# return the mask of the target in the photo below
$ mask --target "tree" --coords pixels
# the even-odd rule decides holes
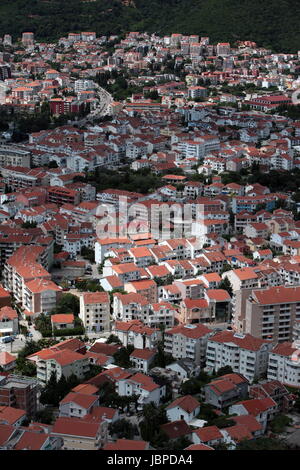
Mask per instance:
[[[134,425],[129,421],[125,419],[120,419],[112,423],[110,423],[109,427],[109,431],[111,435],[112,435],[116,434],[119,439],[123,438],[128,439],[133,439],[135,435],[138,435],[138,430],[136,425]]]
[[[159,406],[159,407],[152,402],[152,403],[143,406],[143,415],[144,419],[140,424],[140,429],[143,440],[148,441],[152,444],[159,442],[163,437],[163,436],[160,430],[160,425],[164,424],[168,421],[167,418],[165,409],[163,406]],[[163,438],[166,439],[166,437]]]
[[[131,367],[132,365],[131,361],[130,360],[130,354],[133,352],[134,348],[131,344],[126,347],[121,348],[115,352],[113,356],[114,360],[114,363],[120,367],[127,368]]]
[[[272,432],[276,433],[280,433],[284,432],[285,428],[292,422],[292,419],[287,416],[282,414],[277,414],[271,422],[270,425]]]
[[[226,290],[229,294],[231,297],[233,293],[233,289],[231,283],[228,278],[229,277],[225,277],[220,283],[219,285],[219,289],[221,289]]]
[[[238,444],[236,450],[287,450],[288,448],[287,444],[283,442],[284,441],[278,439],[272,438],[261,437],[254,440],[244,440]]]
[[[113,334],[109,334],[111,335],[107,338],[106,343],[107,344],[114,343],[122,345],[120,344],[122,344],[118,337],[119,336],[117,336]]]
[[[224,366],[217,370],[216,375],[218,377],[220,377],[224,375],[233,373],[233,371],[231,367],[232,366]]]
[[[60,298],[57,304],[57,306],[51,313],[55,314],[64,313],[74,313],[74,315],[78,315],[79,311],[79,298],[71,293],[66,293],[68,294],[63,294]]]

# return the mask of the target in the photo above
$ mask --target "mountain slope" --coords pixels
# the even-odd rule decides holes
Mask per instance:
[[[248,39],[257,41],[259,45],[270,47],[278,51],[294,52],[300,49],[300,2],[293,0],[269,0],[264,2],[256,0],[191,0],[97,0],[93,1],[71,0],[0,0],[0,37],[7,33],[13,34],[15,38],[20,36],[21,32],[28,30],[35,32],[38,38],[46,40],[58,38],[70,31],[94,30],[99,34],[116,34],[132,30],[136,30],[162,33],[180,32],[188,34],[198,34],[210,37],[212,41],[229,41],[233,42],[238,39]]]

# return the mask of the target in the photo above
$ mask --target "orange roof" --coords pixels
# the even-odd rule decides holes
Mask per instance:
[[[103,448],[103,450],[115,451],[120,450],[124,451],[125,450],[144,450],[148,449],[149,445],[148,442],[144,441],[131,440],[125,439],[119,439],[115,442],[106,444]]]
[[[84,303],[87,304],[107,303],[110,302],[109,294],[106,292],[94,292],[92,293],[84,293],[83,295]]]
[[[51,322],[54,323],[67,323],[65,324],[73,323],[74,321],[74,315],[72,314],[56,314],[51,316]]]

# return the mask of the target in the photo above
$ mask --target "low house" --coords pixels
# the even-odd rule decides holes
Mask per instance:
[[[186,395],[178,398],[169,405],[167,407],[166,411],[168,419],[172,422],[174,421],[183,420],[189,424],[193,419],[197,417],[200,411],[200,404],[195,398],[190,395]]]
[[[220,445],[223,441],[224,443],[224,437],[220,430],[219,430],[217,426],[208,426],[206,427],[200,428],[192,432],[192,439],[194,444],[205,444],[209,446]]]
[[[136,451],[149,450],[149,442],[144,441],[140,440],[118,439],[117,441],[113,443],[109,443],[104,446],[102,450],[113,451],[119,451],[134,450]]]
[[[14,426],[21,426],[25,420],[26,418],[26,413],[23,409],[19,409],[9,406],[0,406],[0,424],[8,424]]]
[[[7,352],[3,351],[4,352],[0,352],[0,367],[2,367],[3,371],[7,371],[15,368],[16,364],[16,357],[11,354]]]
[[[200,372],[201,369],[199,365],[196,365],[194,361],[191,359],[187,358],[183,358],[166,366],[166,369],[174,371],[177,375],[180,380],[184,380],[192,377],[196,377]]]
[[[16,311],[9,306],[5,306],[0,309],[0,336],[3,336],[14,335],[18,333],[18,315]]]
[[[66,329],[70,329],[74,328],[74,315],[72,314],[56,314],[51,316],[51,320],[52,328],[53,330]]]
[[[65,396],[63,400],[60,401],[59,408],[59,416],[64,417],[71,417],[80,418],[88,414],[92,413],[94,407],[98,406],[99,398],[97,395],[91,395],[79,393],[70,392]]]
[[[172,422],[164,424],[160,426],[161,431],[167,435],[170,440],[174,440],[183,437],[185,437],[191,440],[192,430],[192,428],[187,424],[185,420],[177,420]]]
[[[128,377],[117,379],[116,384],[116,389],[117,393],[122,396],[134,395],[139,395],[138,404],[142,405],[153,402],[158,405],[165,396],[166,394],[166,386],[157,384],[154,379],[142,373],[137,373]]]

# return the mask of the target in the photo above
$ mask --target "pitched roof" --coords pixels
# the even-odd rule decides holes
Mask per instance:
[[[112,443],[108,443],[104,446],[102,450],[108,450],[112,451],[113,450],[123,450],[121,451],[130,450],[145,450],[149,447],[149,443],[145,441],[140,440],[140,441],[125,439],[118,439],[116,442]]]
[[[178,420],[168,423],[164,424],[160,426],[161,430],[167,434],[170,439],[174,439],[189,434],[191,434],[192,430],[192,428],[187,424],[185,420]]]
[[[189,413],[193,412],[198,406],[199,408],[200,404],[194,397],[190,395],[185,395],[187,396],[180,397],[178,398],[169,405],[168,404],[167,409],[170,409],[175,407],[179,407],[183,409],[185,411]]]
[[[55,434],[74,436],[89,438],[96,438],[99,428],[99,422],[89,422],[85,420],[75,418],[63,417],[59,417],[55,422],[52,431]]]
[[[208,426],[196,430],[196,431],[193,432],[198,436],[202,443],[203,442],[208,442],[214,440],[220,439],[224,438],[217,426]]]
[[[14,424],[15,423],[21,418],[26,416],[26,412],[24,410],[15,408],[8,406],[0,406],[0,423],[10,424]]]
[[[98,397],[94,395],[89,395],[87,394],[70,392],[60,401],[60,405],[68,403],[74,403],[78,405],[83,408],[88,409],[96,402],[98,401]]]

